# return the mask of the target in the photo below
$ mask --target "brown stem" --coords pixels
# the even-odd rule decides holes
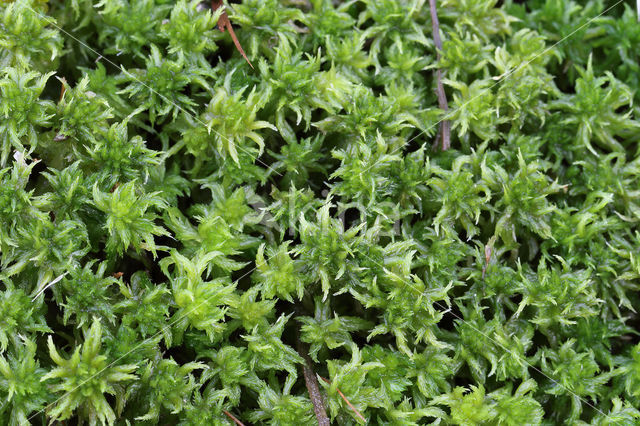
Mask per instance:
[[[64,77],[58,79],[61,83],[61,90],[59,100],[59,102],[62,102],[64,95],[66,91],[66,80]]]
[[[225,26],[228,31],[231,37],[236,48],[243,57],[252,68],[254,68],[245,53],[234,31],[229,18],[226,12],[227,11],[223,11],[219,18],[218,23],[218,27],[221,32],[225,32]],[[214,12],[223,5],[223,0],[212,0],[211,5]]]
[[[306,385],[314,410],[319,426],[330,426],[330,421],[326,413],[322,396],[320,392],[319,385],[315,374],[312,368],[312,362],[301,342],[298,339],[298,351],[305,361],[303,368],[303,373]]]
[[[340,389],[336,388],[337,391],[342,398],[354,413],[366,423],[366,419],[348,400],[345,396],[340,390]],[[327,379],[323,377],[319,377],[328,384],[332,383]]]
[[[437,60],[440,61],[440,53],[442,50],[442,42],[440,37],[439,22],[437,15],[436,4],[435,0],[429,0],[433,34],[436,50]],[[448,111],[448,104],[442,81],[442,71],[438,68],[436,72],[437,85],[436,92],[440,109],[444,110],[445,116]],[[450,145],[450,123],[447,119],[440,122],[440,130],[439,132],[442,137],[442,151],[449,149]]]
[[[226,410],[222,410],[225,415],[226,415],[234,422],[239,426],[245,426],[243,423],[229,412]]]

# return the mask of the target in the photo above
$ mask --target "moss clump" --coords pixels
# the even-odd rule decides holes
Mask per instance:
[[[281,1],[247,0],[220,8],[194,0],[2,1],[0,6],[0,424],[17,425],[65,421],[94,424],[234,424],[235,419],[256,424],[316,424],[323,413],[335,424],[569,425],[634,425],[640,422],[640,110],[640,28],[631,0],[612,4],[599,0],[536,0],[532,1],[448,0],[437,2],[442,49],[437,49],[427,0]],[[220,31],[228,16],[253,68],[238,51],[228,31]],[[451,123],[451,150],[440,150],[440,121]],[[439,85],[449,100],[446,113],[435,92]]]

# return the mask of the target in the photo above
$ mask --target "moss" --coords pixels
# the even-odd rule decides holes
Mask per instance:
[[[194,0],[4,1],[0,3],[0,424],[17,425],[50,423],[224,425],[240,421],[276,425],[316,424],[315,410],[324,410],[334,424],[570,425],[633,425],[640,422],[640,227],[639,28],[631,0],[614,5],[598,0],[538,0],[528,1],[449,0],[436,2],[443,48],[436,50],[427,0],[275,1],[246,0],[216,8]],[[254,70],[218,24],[228,16]],[[451,150],[439,150],[438,126],[443,119],[451,124]],[[438,106],[436,69],[441,72],[449,111]]]

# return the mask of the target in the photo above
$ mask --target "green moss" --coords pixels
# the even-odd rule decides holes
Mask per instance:
[[[443,46],[437,53],[427,0],[277,1],[246,0],[211,11],[208,2],[153,0],[19,0],[0,4],[0,424],[18,425],[68,421],[74,424],[127,424],[232,425],[234,416],[245,423],[281,425],[316,424],[317,398],[306,384],[315,374],[327,414],[334,424],[552,425],[634,425],[640,423],[640,210],[639,29],[634,1],[615,5],[599,0],[448,0],[436,3]],[[451,149],[442,153],[436,140],[442,119],[451,122]],[[228,17],[254,68],[241,57],[230,35],[217,27]],[[439,109],[436,70],[441,70],[449,110]]]

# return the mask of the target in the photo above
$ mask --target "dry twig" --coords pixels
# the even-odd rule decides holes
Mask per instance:
[[[303,368],[303,373],[306,385],[314,410],[319,426],[330,426],[330,421],[327,415],[322,396],[320,392],[319,385],[315,374],[312,368],[312,363],[307,352],[300,341],[298,339],[298,351],[305,361]]]
[[[229,412],[226,410],[222,410],[224,414],[228,416],[231,420],[239,426],[245,426],[243,423]]]
[[[336,389],[338,393],[354,413],[366,423],[366,419],[348,400],[345,396],[340,390],[340,389],[336,388]],[[327,379],[323,377],[319,377],[328,384],[332,383]]]
[[[437,60],[440,61],[440,53],[442,50],[442,42],[440,37],[440,33],[435,0],[429,0],[432,23],[433,35],[436,48]],[[438,68],[436,71],[437,85],[436,92],[440,109],[442,109],[446,114],[448,111],[448,104],[442,81],[442,71]],[[450,122],[447,120],[443,120],[440,124],[439,134],[442,136],[442,151],[449,149],[450,145]]]
[[[236,48],[251,67],[254,68],[245,53],[239,41],[236,36],[226,11],[223,11],[218,21],[218,27],[220,31],[224,32],[227,28]],[[223,5],[223,0],[212,0],[211,5],[214,12],[218,9]]]

